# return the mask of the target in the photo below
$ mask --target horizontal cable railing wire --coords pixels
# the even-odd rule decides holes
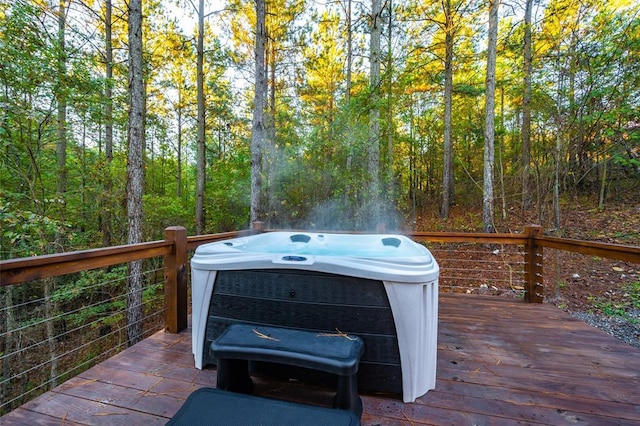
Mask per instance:
[[[425,243],[440,266],[439,283],[440,292],[448,292],[472,294],[491,294],[522,298],[525,290],[524,269],[524,253],[521,247],[516,245],[465,243]]]
[[[43,318],[34,322],[25,323],[23,326],[0,332],[0,338],[4,338],[7,334],[17,332],[22,330],[65,318],[81,312],[85,310],[101,306],[121,299],[123,304],[126,300],[126,292],[106,300],[102,300],[88,305],[83,305],[75,309],[65,311],[48,318]],[[60,298],[73,293],[84,293],[90,290],[94,290],[116,282],[126,280],[126,277],[115,280],[108,281],[85,287],[79,287],[73,291],[59,293]],[[24,308],[28,306],[46,303],[47,299],[42,298],[10,306],[5,306],[0,309],[0,315],[10,309],[15,310],[19,308]],[[59,339],[65,335],[82,328],[82,325],[74,330],[69,330],[55,337]],[[162,272],[162,269],[156,268],[157,269],[145,271],[147,275],[152,273],[155,274]],[[102,321],[101,318],[89,324],[91,324]],[[0,361],[7,355],[4,354],[0,356]],[[41,341],[35,344],[38,345],[46,343]],[[30,316],[33,311],[28,311]],[[31,349],[29,347],[23,349]]]
[[[84,275],[76,273],[54,279],[39,280],[20,286],[9,286],[0,288],[0,295],[5,302],[14,299],[17,303],[4,304],[0,314],[0,413],[4,413],[117,353],[127,346],[126,316],[127,312],[127,279],[126,267],[90,271]],[[142,303],[131,309],[142,308],[142,340],[164,326],[164,313],[163,268],[161,259],[150,259],[144,262]],[[113,275],[115,269],[118,276],[95,282],[91,280]],[[46,286],[53,290],[53,295],[44,296]]]
[[[111,300],[104,300],[88,305],[84,305],[76,309],[60,313],[49,318],[44,318],[34,323],[25,324],[24,326],[20,327],[0,333],[0,337],[2,337],[8,333],[19,331],[23,329],[61,319],[90,308],[96,307],[118,298],[117,296]],[[15,309],[47,302],[46,298],[42,298],[11,306],[4,307],[1,311],[5,311],[9,309]],[[78,288],[78,292],[83,292],[103,287],[109,282]],[[61,293],[62,297],[67,296],[73,293],[70,291],[65,293]],[[126,294],[118,296],[124,300],[126,299]]]

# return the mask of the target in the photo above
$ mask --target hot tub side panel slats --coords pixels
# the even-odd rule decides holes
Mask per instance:
[[[204,364],[216,363],[208,350],[212,341],[231,323],[240,322],[289,327],[324,332],[343,332],[357,334],[364,340],[365,350],[360,364],[359,381],[360,389],[381,392],[402,393],[400,359],[394,321],[383,283],[379,281],[314,272],[283,270],[252,270],[248,271],[218,271],[208,315],[204,349]],[[307,379],[311,374],[304,374],[302,378]],[[277,372],[271,366],[268,372]]]
[[[388,335],[395,332],[393,319],[389,317],[385,309],[349,305],[345,306],[324,304],[315,304],[310,302],[298,303],[294,301],[239,297],[216,295],[212,308],[217,312],[225,312],[227,317],[239,319],[252,323],[262,323],[267,320],[270,324],[313,330],[323,330],[336,333],[336,328],[342,332],[358,334],[364,333]],[[344,311],[349,311],[348,323],[343,319],[347,313]]]
[[[311,272],[284,270],[262,271],[221,271],[222,276],[216,281],[215,294],[221,294],[281,300],[293,300],[297,302],[306,302],[363,306],[389,308],[389,303],[383,286],[373,284],[380,282],[359,278]]]

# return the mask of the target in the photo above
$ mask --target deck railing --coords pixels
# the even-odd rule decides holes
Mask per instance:
[[[165,258],[165,292],[167,316],[167,331],[175,333],[186,327],[187,262],[188,252],[203,244],[254,233],[275,231],[264,229],[261,224],[255,224],[253,230],[229,232],[188,237],[184,227],[168,227],[165,231],[165,240],[144,243],[0,261],[0,285],[4,286],[25,283],[31,281],[161,256]],[[524,301],[541,303],[543,299],[543,247],[635,263],[640,263],[640,247],[636,246],[595,242],[544,236],[540,226],[533,225],[525,228],[524,233],[490,233],[430,232],[407,232],[408,236],[419,242],[438,243],[467,243],[485,245],[497,245],[518,246],[522,248]]]
[[[544,236],[540,226],[529,226],[521,233],[486,234],[478,233],[411,232],[405,234],[417,241],[426,243],[440,265],[440,286],[444,291],[504,294],[522,297],[525,302],[542,303],[544,295],[544,248],[640,264],[640,247],[635,246],[592,242]],[[164,327],[167,332],[176,333],[187,328],[189,279],[188,257],[190,253],[202,244],[254,233],[271,231],[256,222],[252,230],[188,237],[184,227],[170,227],[165,229],[165,240],[145,243],[10,260],[0,261],[0,291],[12,286],[123,264],[136,260],[157,259],[160,270],[151,270],[151,275],[160,275],[160,299],[164,299]],[[12,306],[0,306],[0,394],[3,388],[11,388],[10,379],[25,374],[11,372],[7,360],[17,354],[7,352],[4,341],[17,332],[6,327]],[[7,395],[0,395],[0,413],[11,409],[15,404],[24,403],[26,398],[11,397],[7,404]],[[24,357],[27,361],[22,363],[28,366],[30,357]],[[41,308],[40,316],[46,314]],[[52,318],[44,319],[53,322]]]
[[[229,232],[187,237],[185,227],[167,227],[164,240],[144,243],[0,261],[0,285],[4,286],[25,283],[31,281],[161,256],[165,258],[165,288],[166,330],[175,334],[186,327],[187,303],[187,264],[188,252],[203,244],[254,233],[275,231],[264,229],[259,222],[252,230]],[[407,232],[408,236],[419,242],[451,244],[467,243],[488,246],[516,246],[522,248],[522,277],[523,297],[526,302],[542,303],[543,299],[543,247],[635,263],[640,263],[640,247],[636,246],[595,242],[544,236],[540,226],[533,225],[525,228],[524,233],[472,233],[450,232]]]

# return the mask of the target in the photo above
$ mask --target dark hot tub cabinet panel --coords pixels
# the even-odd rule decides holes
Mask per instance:
[[[215,364],[216,360],[209,352],[210,345],[230,324],[242,322],[330,333],[342,332],[359,335],[365,343],[365,351],[361,359],[358,377],[359,388],[364,391],[382,392],[396,394],[402,394],[401,364],[394,319],[382,281],[309,271],[283,270],[270,270],[219,271],[216,276],[209,308],[202,355],[205,364]],[[273,365],[257,363],[252,366],[255,372],[322,383],[332,380],[332,376],[289,367],[285,370]]]
[[[239,323],[292,328],[327,333],[350,333],[360,336],[364,342],[364,351],[358,372],[359,389],[365,391],[401,394],[404,402],[411,402],[435,387],[436,378],[438,289],[439,266],[427,248],[404,236],[387,234],[339,234],[304,232],[269,232],[202,245],[196,251],[192,259],[192,348],[196,368],[216,363],[209,351],[211,344],[230,324]],[[328,379],[313,372],[272,365],[254,364],[253,371],[322,382]]]

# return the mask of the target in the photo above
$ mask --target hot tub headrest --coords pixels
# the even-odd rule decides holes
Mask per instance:
[[[389,238],[384,238],[383,237],[382,242],[384,246],[388,246],[399,247],[401,243],[401,240],[397,238],[393,237],[387,237]]]
[[[307,235],[303,234],[293,234],[295,235],[291,235],[290,238],[292,242],[302,242],[307,243],[310,241],[311,237]]]

